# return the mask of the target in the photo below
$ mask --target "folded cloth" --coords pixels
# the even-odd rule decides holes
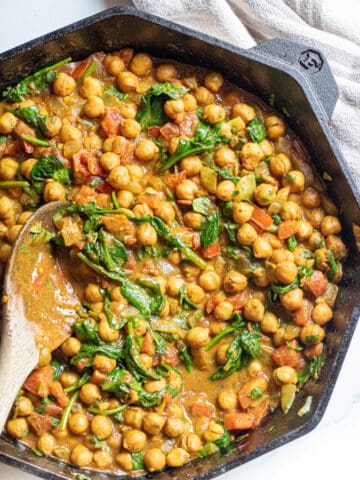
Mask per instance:
[[[149,12],[190,27],[227,41],[244,48],[249,48],[260,42],[276,37],[284,37],[319,49],[325,54],[339,87],[339,98],[331,120],[330,127],[341,148],[355,181],[360,183],[360,161],[357,161],[360,142],[360,33],[359,23],[360,0],[274,0],[133,0],[134,5],[141,10]]]

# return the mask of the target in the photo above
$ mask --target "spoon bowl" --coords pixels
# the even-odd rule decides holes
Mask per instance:
[[[0,406],[0,433],[1,433],[16,396],[26,378],[37,365],[42,362],[40,351],[51,352],[61,345],[71,332],[71,327],[76,317],[76,309],[80,304],[78,292],[80,290],[75,279],[71,275],[71,258],[58,250],[55,255],[51,244],[40,235],[48,235],[44,230],[54,233],[53,217],[56,212],[68,206],[67,202],[53,202],[44,205],[31,216],[22,229],[15,243],[6,268],[3,293],[3,313],[0,352],[0,383],[2,392]]]

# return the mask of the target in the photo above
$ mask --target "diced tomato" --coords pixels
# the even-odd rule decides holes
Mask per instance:
[[[183,171],[167,175],[163,177],[163,180],[167,187],[171,189],[171,190],[175,190],[176,186],[180,184],[182,181],[186,179],[186,172],[184,169]]]
[[[151,336],[150,332],[147,332],[143,338],[143,341],[140,348],[141,353],[143,353],[147,354],[151,356],[155,354],[155,350],[154,341],[152,335]]]
[[[177,200],[178,205],[185,206],[191,206],[192,204],[192,200],[182,199],[178,199],[180,200]]]
[[[42,415],[44,414],[33,413],[29,418],[28,416],[28,423],[32,431],[38,436],[40,436],[47,432],[51,429],[51,417],[46,414]]]
[[[326,246],[327,249],[333,252],[333,255],[335,259],[342,258],[347,255],[347,251],[346,247],[340,238],[335,235],[330,235],[326,238],[325,242]]]
[[[325,293],[326,289],[327,289],[328,281],[324,274],[320,271],[319,270],[315,270],[311,276],[310,276],[305,285],[305,288],[311,292],[315,297],[318,297]]]
[[[89,58],[85,60],[80,62],[77,64],[75,69],[72,74],[72,77],[77,81],[86,70],[90,64],[91,63],[91,59]]]
[[[136,266],[136,264],[135,255],[132,253],[134,252],[130,252],[128,260],[123,264],[123,268],[129,270],[134,270]]]
[[[90,379],[90,382],[98,385],[99,384],[106,380],[107,374],[104,372],[99,371],[101,370],[96,369],[94,369],[92,375]]]
[[[19,153],[19,141],[17,140],[13,141],[7,141],[6,145],[3,151],[3,154],[6,155],[14,155],[18,153]]]
[[[217,257],[219,254],[220,256],[220,244],[217,240],[216,242],[209,246],[202,248],[201,253],[202,256],[207,259],[211,259]]]
[[[254,424],[254,417],[252,414],[244,412],[239,412],[237,413],[228,413],[223,416],[223,419],[225,428],[231,431],[240,430],[245,430],[253,428]]]
[[[311,314],[313,306],[312,302],[306,298],[304,298],[303,301],[302,306],[298,309],[292,312],[292,316],[294,323],[298,326],[304,326],[307,322],[311,320]]]
[[[145,204],[152,209],[155,210],[158,208],[162,200],[161,199],[159,195],[150,193],[144,193],[142,194],[137,196],[136,201],[142,204]]]
[[[165,406],[167,406],[171,405],[172,401],[172,399],[171,395],[169,391],[165,391],[162,397],[163,402]]]
[[[179,134],[188,137],[193,137],[195,133],[199,121],[198,117],[195,112],[191,112],[191,113],[186,114],[184,118],[181,122],[178,123],[179,127]]]
[[[45,404],[45,413],[53,417],[57,417],[58,416],[62,413],[63,409],[60,405],[53,401],[50,401]]]
[[[150,126],[147,130],[147,134],[156,138],[158,138],[160,135],[160,127],[158,126]]]
[[[110,215],[105,215],[100,218],[105,227],[108,232],[114,234],[118,234],[120,238],[128,236],[135,237],[136,229],[134,223],[129,220],[125,215],[121,214],[108,214]]]
[[[236,312],[242,309],[245,305],[249,299],[249,292],[248,290],[244,290],[244,291],[226,298],[226,301],[230,302],[233,306],[234,311]]]
[[[295,367],[300,361],[302,357],[301,352],[294,349],[287,345],[282,345],[274,350],[271,356],[274,363],[278,366],[286,366]],[[298,345],[296,341],[291,342],[295,347]]]
[[[313,345],[306,346],[304,350],[304,353],[305,357],[310,358],[312,358],[320,356],[322,353],[324,348],[324,344],[321,342],[318,343]]]
[[[283,222],[278,226],[277,235],[280,240],[284,240],[296,234],[298,228],[298,224],[297,221],[293,220],[287,220]]]
[[[83,370],[88,366],[90,359],[87,357],[80,359],[76,364],[76,366],[77,370],[81,372]]]
[[[113,107],[105,107],[105,113],[101,122],[100,126],[103,132],[106,137],[112,137],[117,135],[122,118],[117,108]]]
[[[201,246],[201,241],[200,234],[198,232],[194,232],[193,234],[192,243],[192,249],[194,250],[198,250]]]
[[[273,224],[273,220],[271,216],[267,214],[264,210],[259,207],[255,205],[253,205],[254,208],[251,219],[250,219],[249,223],[251,223],[258,233],[261,233],[266,230]]]
[[[50,386],[50,392],[53,397],[55,397],[61,407],[65,408],[69,403],[69,399],[65,393],[61,383],[59,382],[53,382]]]
[[[85,241],[81,240],[77,241],[74,244],[75,247],[80,250],[84,250],[83,249],[85,245]]]
[[[179,126],[172,122],[167,122],[159,130],[161,135],[166,141],[170,141],[171,139],[172,138],[177,137],[180,135],[180,131]]]
[[[82,185],[79,191],[74,199],[76,204],[78,205],[83,203],[88,204],[94,202],[100,207],[107,207],[108,200],[108,196],[102,193],[98,193],[92,188],[86,185]]]
[[[124,145],[124,149],[121,155],[121,163],[122,165],[126,165],[130,163],[134,160],[134,156],[135,144],[129,141],[126,141]]]
[[[22,139],[21,141],[21,145],[24,151],[24,152],[29,154],[33,152],[34,150],[34,145]]]
[[[49,394],[49,388],[53,381],[53,370],[50,364],[40,368],[34,371],[26,380],[24,384],[24,388],[35,395],[39,396],[41,398],[46,398]]]
[[[175,346],[167,345],[166,350],[166,354],[164,355],[164,359],[167,364],[174,367],[179,363],[178,350]]]
[[[224,301],[226,297],[224,292],[217,292],[210,297],[206,304],[205,309],[206,313],[209,314],[213,311],[216,306],[222,301]]]
[[[209,418],[214,415],[214,409],[215,408],[210,405],[205,404],[203,403],[195,402],[191,405],[190,412],[191,416],[196,417],[204,417]]]
[[[255,406],[250,408],[248,413],[252,415],[253,417],[253,427],[258,427],[261,422],[262,419],[267,415],[269,411],[270,403],[268,398],[266,398],[266,399],[259,403]]]

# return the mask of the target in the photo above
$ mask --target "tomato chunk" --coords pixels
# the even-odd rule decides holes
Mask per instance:
[[[40,398],[44,398],[48,396],[50,392],[49,388],[53,381],[53,370],[50,364],[45,366],[34,371],[27,379],[24,384],[24,388],[35,395],[39,396]]]
[[[197,402],[194,402],[191,406],[190,411],[191,415],[195,417],[205,417],[210,418],[214,413],[214,409],[212,406]]]
[[[324,274],[320,271],[319,270],[315,270],[311,276],[310,276],[305,285],[306,288],[316,297],[318,297],[325,293],[326,289],[327,289],[328,281]]]
[[[245,430],[253,428],[254,424],[254,417],[252,414],[244,412],[240,412],[238,413],[229,413],[224,415],[223,419],[225,428],[231,431],[238,430]]]

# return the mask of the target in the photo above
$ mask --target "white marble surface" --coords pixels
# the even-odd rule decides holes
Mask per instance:
[[[329,405],[319,426],[310,434],[246,464],[235,470],[221,476],[218,480],[234,480],[240,477],[255,480],[264,480],[268,475],[277,480],[301,480],[305,478],[335,480],[342,477],[345,472],[352,472],[351,478],[358,478],[358,459],[359,455],[358,438],[360,427],[360,383],[358,370],[360,363],[360,325],[355,333]],[[2,3],[1,16],[0,51],[4,51],[21,43],[104,9],[120,3],[113,0],[33,0],[13,0]],[[29,475],[4,465],[0,464],[0,480],[37,480],[34,476]]]

